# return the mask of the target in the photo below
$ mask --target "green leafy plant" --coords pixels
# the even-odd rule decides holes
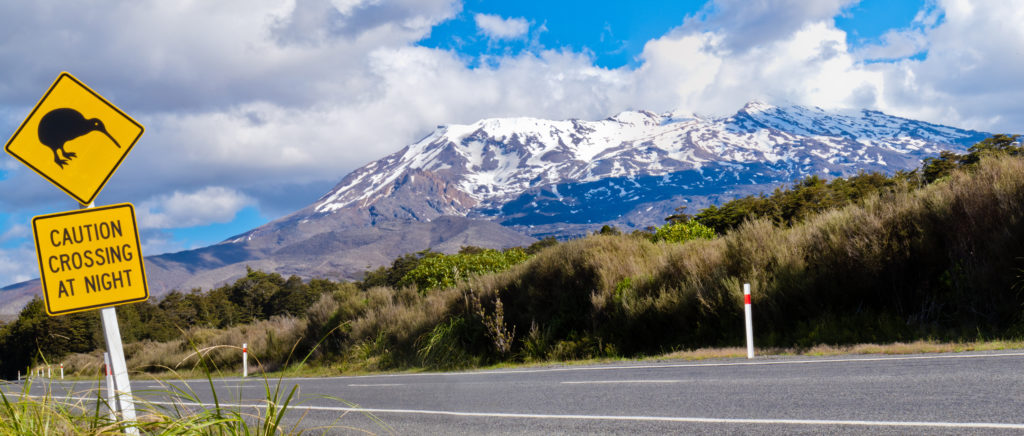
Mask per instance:
[[[714,239],[717,235],[714,230],[694,220],[680,222],[670,222],[660,227],[655,231],[653,240],[658,241],[663,241],[675,243],[680,243],[698,239]]]

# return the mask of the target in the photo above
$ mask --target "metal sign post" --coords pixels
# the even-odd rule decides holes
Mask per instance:
[[[119,410],[121,421],[136,422],[136,416],[128,372],[124,356],[123,348],[115,308],[109,307],[101,310],[101,315],[104,333],[110,357],[110,366],[114,387],[116,408]],[[127,434],[137,435],[139,430],[133,426],[125,429]]]
[[[113,381],[113,402],[112,406],[117,412],[121,421],[136,422],[136,416],[128,372],[123,350],[123,345],[115,308],[111,307],[101,308],[101,317],[105,341],[107,345],[108,373],[113,374],[108,380]],[[124,430],[129,435],[139,435],[137,427],[129,427]],[[80,204],[80,209],[94,208],[94,203],[87,206]]]

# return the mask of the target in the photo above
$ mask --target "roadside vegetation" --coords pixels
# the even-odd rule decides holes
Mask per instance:
[[[188,383],[174,384],[162,384],[161,388],[135,392],[134,406],[137,417],[132,421],[116,419],[99,382],[94,387],[68,393],[64,396],[54,395],[52,387],[46,379],[32,379],[19,386],[4,381],[0,387],[0,435],[114,435],[129,434],[168,435],[255,436],[345,433],[394,433],[393,429],[369,412],[360,413],[370,420],[362,420],[368,428],[362,428],[346,425],[341,420],[349,413],[344,413],[330,424],[318,426],[304,425],[305,414],[297,414],[294,409],[303,406],[297,395],[298,386],[285,390],[281,378],[273,379],[263,375],[264,398],[250,405],[228,404],[219,399],[224,395],[216,393],[214,362],[203,357],[192,364],[203,380],[195,383],[205,384],[213,391],[212,400],[203,401]],[[43,390],[33,389],[33,385],[42,385]],[[145,391],[148,400],[137,394]],[[180,378],[180,374],[172,371],[172,375]],[[339,403],[351,405],[339,399]]]
[[[233,284],[206,292],[174,292],[162,300],[118,308],[130,368],[153,372],[193,367],[202,355],[222,369],[240,367],[237,347],[245,342],[267,371],[287,367],[290,355],[311,355],[307,363],[328,373],[425,368],[450,369],[507,363],[615,357],[637,357],[742,346],[742,283],[752,283],[756,342],[759,347],[804,353],[824,347],[835,350],[861,343],[959,343],[1024,338],[1024,160],[1016,136],[998,135],[973,146],[966,155],[947,153],[926,161],[921,169],[890,175],[869,173],[829,181],[812,176],[770,193],[742,198],[689,215],[682,208],[661,227],[625,234],[609,226],[588,237],[563,242],[547,239],[528,247],[499,251],[468,247],[453,256],[428,251],[406,255],[352,283],[300,279],[253,271]],[[16,320],[0,328],[0,370],[6,379],[31,365],[62,361],[71,374],[94,375],[99,369],[102,341],[95,313],[47,318],[36,300]]]

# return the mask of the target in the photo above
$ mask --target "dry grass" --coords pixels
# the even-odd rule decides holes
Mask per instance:
[[[891,344],[861,344],[846,346],[818,345],[806,350],[795,352],[791,350],[779,354],[796,354],[814,356],[848,355],[857,354],[885,354],[890,355],[981,351],[989,351],[1013,349],[1024,349],[1024,341],[1008,340],[969,342],[942,342],[921,340],[905,343],[899,342]]]
[[[842,346],[828,345],[817,345],[807,349],[781,348],[755,349],[755,356],[829,356],[852,355],[896,355],[1008,350],[1024,349],[1024,340],[1006,340],[963,342],[944,342],[923,340],[908,342],[899,342],[888,344],[858,344]],[[657,360],[698,360],[746,357],[746,347],[727,347],[725,348],[705,348],[675,352],[651,358]]]
[[[738,347],[726,347],[724,348],[703,348],[692,350],[678,351],[655,357],[652,359],[659,360],[666,360],[670,359],[677,360],[701,360],[712,359],[735,358],[746,357],[747,353],[746,348]]]
[[[241,372],[241,348],[244,343],[248,344],[250,360],[250,371],[274,371],[284,367],[289,361],[296,362],[305,356],[291,356],[293,348],[300,342],[306,332],[306,320],[289,317],[276,317],[269,320],[223,329],[193,328],[182,332],[182,339],[166,342],[141,341],[124,345],[126,362],[130,371],[157,373],[171,371],[181,374],[202,374],[202,368],[196,368],[200,357],[205,358],[205,364],[210,366],[209,370],[217,372]],[[87,354],[71,354],[64,360],[66,373],[70,376],[93,377],[100,373],[103,359],[101,350]]]

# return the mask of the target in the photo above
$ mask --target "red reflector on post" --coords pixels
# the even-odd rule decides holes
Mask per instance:
[[[748,305],[751,304],[751,297],[749,294],[745,294],[747,295],[744,295],[744,303]]]

